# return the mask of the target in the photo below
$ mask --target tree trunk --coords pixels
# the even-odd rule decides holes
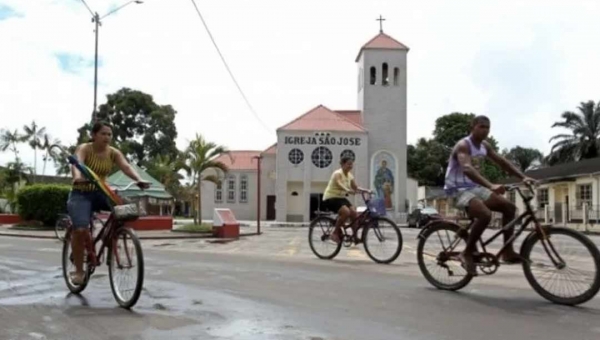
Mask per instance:
[[[34,165],[33,178],[33,182],[36,183],[37,167],[37,147],[34,147]]]
[[[201,200],[202,202],[201,195],[201,181],[200,176],[199,174],[198,183],[198,203],[197,208],[198,208],[197,212],[198,220],[198,225],[201,225],[202,223]]]

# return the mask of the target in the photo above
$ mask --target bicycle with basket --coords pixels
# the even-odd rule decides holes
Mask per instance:
[[[105,183],[91,170],[79,161],[75,155],[70,155],[63,149],[59,147],[63,154],[67,155],[68,162],[77,168],[87,180],[102,192],[110,203],[111,209],[107,218],[104,222],[93,216],[92,221],[102,225],[99,232],[94,233],[94,223],[90,223],[89,230],[92,242],[85,245],[84,262],[85,279],[81,285],[75,285],[71,280],[70,272],[75,270],[71,248],[71,234],[72,230],[69,219],[62,218],[63,223],[67,223],[62,252],[62,264],[63,276],[69,290],[75,294],[81,293],[87,286],[93,273],[105,260],[108,268],[110,285],[114,298],[122,308],[131,308],[136,304],[141,294],[144,280],[144,259],[140,241],[136,234],[131,228],[126,226],[126,222],[134,221],[144,214],[136,203],[127,203],[117,192],[127,190],[137,182],[133,182],[119,190],[113,190]],[[122,279],[129,273],[136,274],[135,279]]]

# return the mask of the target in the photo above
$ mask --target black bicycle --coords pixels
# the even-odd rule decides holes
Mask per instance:
[[[526,184],[527,190],[526,194],[517,186],[507,186],[506,191],[517,191],[525,205],[525,212],[503,227],[486,241],[480,239],[475,261],[478,271],[486,275],[494,274],[500,266],[499,257],[506,248],[505,243],[495,255],[485,249],[504,231],[524,221],[508,243],[512,243],[533,222],[533,229],[521,244],[520,254],[523,260],[522,266],[526,279],[536,292],[553,303],[568,305],[577,305],[587,302],[597,294],[600,288],[600,251],[588,237],[576,230],[548,225],[544,226],[540,224],[531,205],[535,194],[532,186]],[[422,274],[435,287],[446,290],[458,290],[466,286],[473,278],[461,265],[459,255],[465,247],[469,234],[470,225],[466,228],[451,221],[440,220],[432,222],[425,226],[418,236],[417,260]],[[583,255],[574,255],[573,252],[584,250]]]
[[[382,200],[371,200],[371,194],[362,191],[361,195],[366,206],[365,210],[353,221],[347,224],[342,229],[343,234],[342,242],[338,243],[333,242],[330,237],[335,228],[337,217],[334,212],[317,212],[317,216],[310,224],[308,237],[310,247],[314,254],[321,259],[333,259],[340,251],[343,244],[346,248],[356,244],[364,243],[366,253],[374,262],[385,264],[393,262],[401,253],[403,241],[399,227],[391,220],[385,217],[386,210]],[[350,228],[355,231],[351,234],[346,230]],[[362,234],[358,231],[362,229]]]

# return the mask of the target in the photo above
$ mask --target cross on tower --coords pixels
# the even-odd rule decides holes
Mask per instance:
[[[380,15],[381,16],[377,19],[375,20],[378,21],[379,21],[380,25],[380,33],[383,33],[383,21],[387,20],[385,19]]]

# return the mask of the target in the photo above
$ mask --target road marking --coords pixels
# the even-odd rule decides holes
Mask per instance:
[[[37,251],[44,252],[50,252],[57,253],[62,252],[62,249],[56,248],[40,248],[42,249],[37,249]]]
[[[294,254],[298,253],[299,247],[298,247],[300,243],[300,238],[298,237],[294,237],[288,244],[287,254],[291,256],[296,255]]]

